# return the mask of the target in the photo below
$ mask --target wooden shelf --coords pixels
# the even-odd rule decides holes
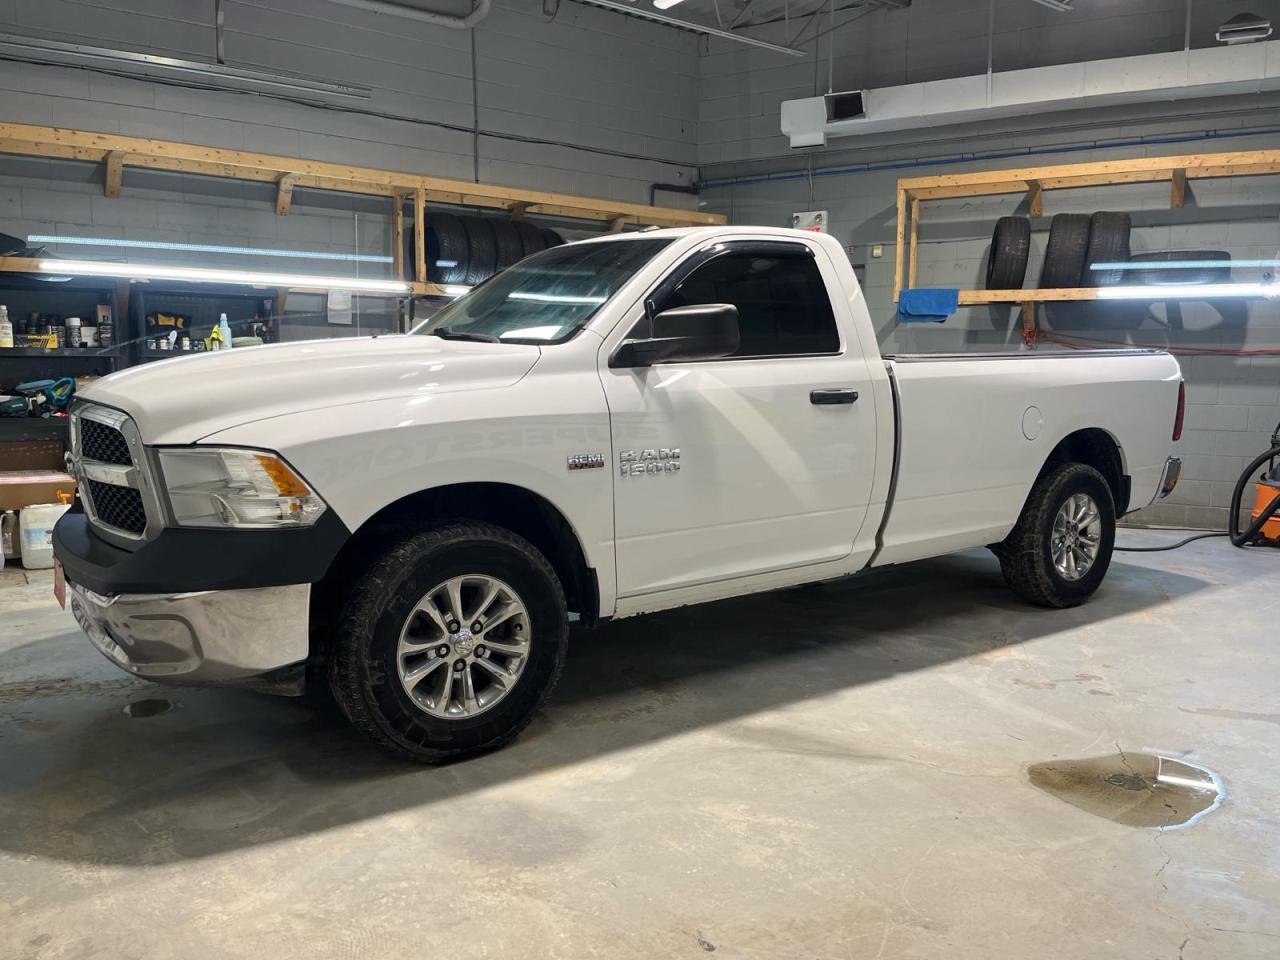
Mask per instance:
[[[276,213],[287,216],[295,187],[380,195],[393,198],[416,197],[419,204],[429,202],[508,210],[517,215],[528,214],[599,220],[615,224],[674,226],[722,224],[726,219],[723,215],[527,189],[252,152],[201,146],[179,142],[12,123],[0,123],[0,153],[85,160],[104,164],[105,194],[118,196],[123,169],[130,166],[229,178],[277,183]]]
[[[1187,180],[1280,174],[1280,149],[1224,153],[1210,153],[1034,167],[898,179],[896,203],[897,221],[893,302],[897,303],[902,289],[916,286],[919,219],[922,201],[1026,193],[1031,216],[1042,216],[1044,190],[1167,181],[1170,185],[1170,208],[1182,208]],[[1098,288],[1066,288],[1058,290],[989,291],[961,291],[961,304],[1100,300]],[[1200,299],[1189,286],[1186,296],[1156,295],[1153,300]]]

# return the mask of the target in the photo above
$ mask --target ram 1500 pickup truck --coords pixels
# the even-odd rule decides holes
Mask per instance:
[[[563,665],[571,618],[586,624],[811,582],[988,545],[1013,590],[1031,602],[1056,608],[1081,603],[1099,587],[1111,560],[1116,518],[1171,491],[1179,472],[1171,447],[1181,427],[1182,387],[1178,363],[1164,352],[1134,350],[883,356],[856,277],[840,244],[830,236],[771,228],[721,227],[631,233],[573,243],[533,255],[456,300],[406,335],[279,344],[167,361],[106,376],[83,391],[72,412],[70,461],[81,495],[54,530],[55,552],[74,616],[95,646],[124,670],[158,682],[239,685],[294,694],[320,684],[357,728],[394,751],[431,762],[492,747],[514,738],[548,695]]]

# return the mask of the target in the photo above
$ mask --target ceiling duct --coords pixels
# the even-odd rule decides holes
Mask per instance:
[[[862,91],[863,116],[846,119],[828,119],[828,97],[821,96],[782,102],[781,129],[793,148],[825,145],[828,138],[904,130],[1107,106],[1250,94],[1280,89],[1280,40],[1084,62],[970,76]]]

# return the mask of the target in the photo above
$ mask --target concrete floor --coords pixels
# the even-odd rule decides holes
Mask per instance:
[[[1275,643],[1280,551],[1243,552],[1211,540],[1170,554],[1121,555],[1093,603],[1069,612],[1026,608],[1005,591],[994,561],[984,552],[927,562],[848,581],[627,621],[579,637],[555,701],[511,749],[441,769],[419,768],[389,759],[296,702],[225,691],[165,690],[119,675],[47,599],[49,576],[8,571],[0,599],[0,958],[59,958],[602,957],[851,958],[1239,958],[1280,956],[1280,654]],[[1218,772],[1229,791],[1225,803],[1185,828],[1164,831],[1121,825],[1031,786],[1026,768],[1045,760],[1113,755],[1120,749],[1184,757]],[[171,696],[175,710],[145,719],[128,719],[125,705],[152,696]],[[1126,542],[1169,540],[1172,535],[1123,530]]]

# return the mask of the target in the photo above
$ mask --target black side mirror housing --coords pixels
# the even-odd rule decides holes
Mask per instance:
[[[644,367],[663,362],[719,359],[733,355],[740,346],[739,316],[736,306],[729,304],[699,304],[668,309],[652,317],[650,323],[651,335],[648,339],[628,340],[621,345],[610,362],[611,368]]]

